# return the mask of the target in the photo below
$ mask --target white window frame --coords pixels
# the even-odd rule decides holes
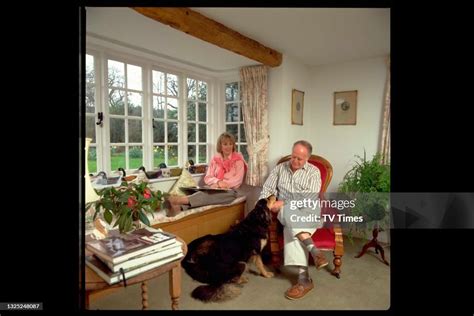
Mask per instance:
[[[139,54],[132,54],[92,43],[87,43],[86,54],[94,55],[94,62],[96,78],[96,98],[94,118],[96,119],[98,111],[104,113],[103,127],[95,125],[96,142],[90,145],[97,148],[97,171],[104,171],[108,174],[117,170],[111,170],[110,143],[110,134],[109,130],[110,118],[108,111],[108,89],[106,80],[107,60],[110,59],[142,67],[143,99],[142,113],[143,117],[143,164],[148,171],[157,166],[153,166],[153,146],[152,115],[153,111],[152,70],[161,71],[177,75],[179,81],[178,104],[179,108],[178,115],[178,166],[183,167],[188,160],[187,153],[187,105],[186,77],[207,82],[207,113],[206,164],[210,161],[214,149],[212,145],[217,138],[218,128],[221,124],[217,123],[219,108],[217,101],[220,89],[216,89],[220,81],[210,76],[204,75],[188,69],[168,65],[164,62],[144,57]],[[86,115],[89,118],[92,114]],[[127,172],[135,171],[132,169]]]

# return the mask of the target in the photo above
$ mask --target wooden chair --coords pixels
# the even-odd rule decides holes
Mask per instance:
[[[342,257],[344,253],[342,230],[339,223],[334,223],[327,223],[321,228],[316,230],[312,237],[316,247],[324,251],[332,251],[333,257],[334,269],[330,272],[339,279],[342,265]],[[282,262],[283,240],[283,227],[277,219],[275,214],[273,214],[273,220],[269,230],[271,258],[271,265],[278,271]],[[312,154],[308,161],[320,170],[322,183],[319,198],[324,201],[324,194],[331,180],[333,172],[331,164],[323,157]],[[321,207],[321,215],[326,214],[337,214],[336,210],[329,207]],[[277,164],[290,160],[291,154],[280,159]]]

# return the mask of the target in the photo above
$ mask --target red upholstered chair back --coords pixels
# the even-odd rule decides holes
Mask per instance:
[[[332,166],[329,161],[322,157],[317,155],[311,155],[308,162],[315,166],[320,170],[321,178],[321,182],[320,198],[323,197],[330,182],[333,174],[333,170]],[[290,155],[283,157],[279,160],[277,164],[284,162],[289,161],[292,155]]]

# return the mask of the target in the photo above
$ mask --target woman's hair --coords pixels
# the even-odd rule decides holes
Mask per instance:
[[[233,152],[237,151],[235,137],[231,134],[227,132],[223,132],[219,137],[217,141],[217,153],[218,151],[221,155],[222,153],[222,142],[227,140],[231,142],[233,145]]]

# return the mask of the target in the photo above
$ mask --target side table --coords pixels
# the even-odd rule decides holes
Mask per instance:
[[[139,283],[141,283],[142,297],[142,309],[144,310],[148,309],[148,292],[147,281],[159,276],[167,272],[169,273],[169,291],[171,298],[171,306],[172,310],[178,310],[178,304],[181,292],[181,262],[184,256],[177,260],[151,270],[145,272],[126,280],[127,286]],[[87,265],[85,268],[85,305],[86,309],[89,309],[89,295],[115,288],[119,288],[124,286],[123,282],[115,283],[117,284],[110,285],[92,270]],[[177,239],[183,244],[182,248],[185,256],[187,252],[187,245],[181,238],[177,237]]]

